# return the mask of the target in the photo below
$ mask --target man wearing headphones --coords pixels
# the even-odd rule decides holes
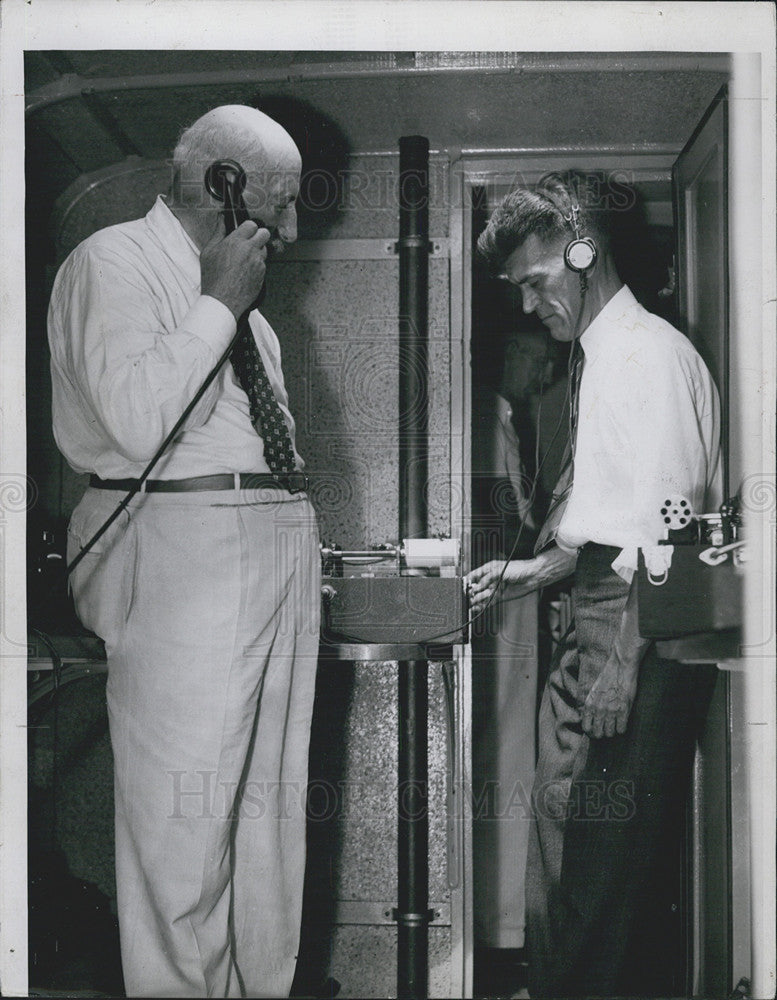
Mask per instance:
[[[638,630],[635,579],[639,548],[652,572],[661,573],[671,557],[670,547],[657,545],[664,532],[660,509],[668,496],[683,495],[697,513],[719,504],[719,400],[712,378],[696,350],[680,332],[642,308],[618,276],[611,249],[606,188],[600,174],[547,174],[534,190],[516,189],[499,204],[477,246],[489,265],[521,290],[525,312],[535,312],[556,340],[570,343],[571,459],[532,559],[508,562],[502,577],[490,564],[472,571],[468,577],[474,609],[483,605],[501,584],[509,597],[555,582],[574,569],[573,623],[555,652],[540,711],[538,761],[532,797],[533,815],[527,867],[527,937],[531,997],[673,995],[671,952],[679,938],[677,897],[672,895],[671,864],[676,860],[679,817],[688,780],[697,724],[711,692],[711,673],[660,660]]]
[[[128,997],[282,996],[290,991],[298,949],[305,854],[305,787],[319,638],[320,560],[315,518],[306,494],[282,372],[278,338],[254,305],[263,285],[268,244],[278,250],[296,238],[295,199],[299,189],[301,156],[286,130],[253,107],[224,106],[205,114],[183,133],[174,151],[172,195],[159,198],[144,218],[98,231],[73,251],[56,276],[49,312],[55,438],[73,469],[90,474],[90,485],[71,518],[68,549],[76,608],[83,623],[104,639],[108,663],[107,701],[115,774],[116,874],[123,971]],[[149,475],[147,468],[208,375],[216,375]],[[104,533],[96,537],[129,490],[138,492]],[[230,233],[230,204],[250,217]]]

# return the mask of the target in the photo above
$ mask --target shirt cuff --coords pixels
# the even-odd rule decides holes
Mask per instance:
[[[191,307],[181,323],[179,330],[187,332],[204,341],[211,349],[215,355],[220,356],[229,344],[236,331],[236,320],[230,309],[212,296],[201,295]]]

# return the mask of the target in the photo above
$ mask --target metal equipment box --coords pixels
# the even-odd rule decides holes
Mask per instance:
[[[467,609],[462,579],[458,577],[412,576],[376,576],[372,577],[323,577],[324,605],[322,618],[325,639],[331,637],[340,641],[364,643],[421,643],[460,644],[466,641]]]

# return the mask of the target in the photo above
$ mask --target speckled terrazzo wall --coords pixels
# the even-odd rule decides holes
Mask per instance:
[[[358,664],[324,663],[319,671],[310,764],[311,818],[308,829],[308,864],[299,975],[321,983],[329,976],[341,983],[340,997],[384,997],[396,995],[396,927],[385,915],[396,903],[397,863],[397,664],[389,663]],[[429,665],[429,906],[440,910],[443,916],[430,930],[430,996],[455,996],[450,967],[451,928],[447,923],[452,896],[450,881],[457,884],[457,865],[449,871],[446,805],[447,774],[453,760],[447,742],[447,721],[441,664]],[[376,915],[374,923],[369,923],[371,909]]]
[[[285,263],[277,266],[266,311],[281,340],[287,384],[297,424],[297,442],[312,479],[312,496],[319,518],[322,538],[350,549],[398,540],[398,374],[397,309],[398,265],[396,260],[379,261],[336,261]],[[430,311],[437,336],[431,342],[428,404],[430,416],[430,476],[438,487],[431,492],[430,529],[434,532],[450,530],[446,489],[449,466],[448,432],[449,356],[446,325],[441,321],[447,312],[447,261],[434,261],[430,268]],[[292,302],[291,308],[277,307],[276,302]]]
[[[318,512],[322,538],[349,549],[398,540],[398,260],[388,253],[384,259],[335,259],[276,262],[272,268],[263,310],[281,340],[286,381],[297,424],[297,442],[313,481],[313,499]],[[429,425],[429,533],[450,533],[450,432],[449,267],[447,258],[431,258],[429,269],[429,375],[427,405]],[[342,206],[326,235],[332,240],[398,239],[397,157],[353,157],[348,170],[358,179],[360,198],[343,193]],[[430,165],[430,238],[446,238],[448,233],[447,170],[439,160]]]

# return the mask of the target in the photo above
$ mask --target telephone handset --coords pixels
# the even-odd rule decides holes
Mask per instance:
[[[247,180],[245,172],[237,161],[227,159],[212,163],[208,168],[205,175],[205,187],[209,194],[224,204],[223,214],[227,236],[250,217],[242,196]],[[266,279],[252,307],[258,307],[262,302],[266,293]],[[255,219],[259,228],[266,228],[261,220]]]

